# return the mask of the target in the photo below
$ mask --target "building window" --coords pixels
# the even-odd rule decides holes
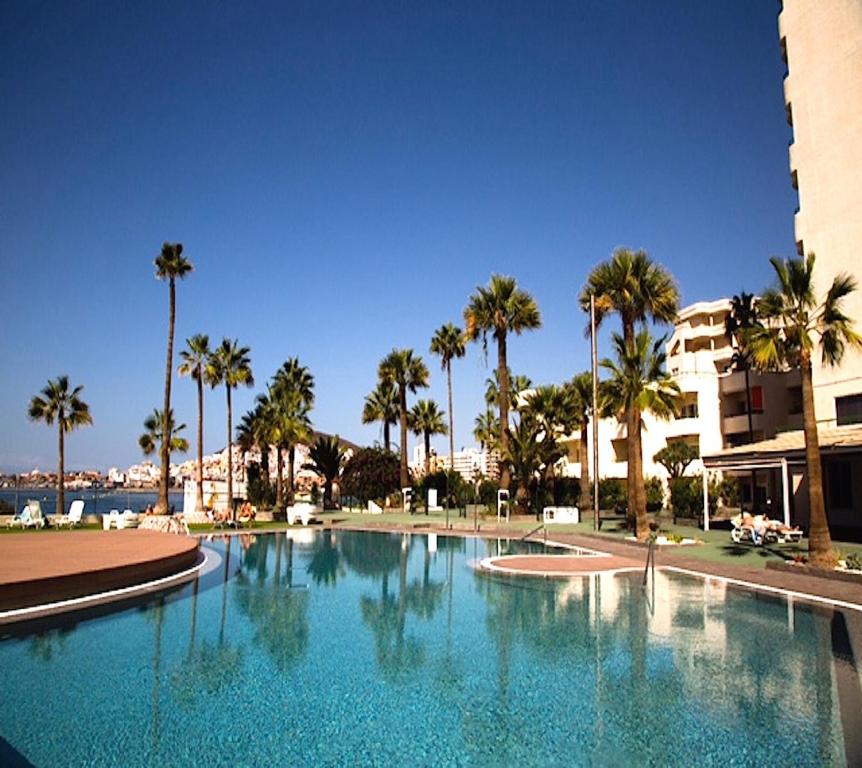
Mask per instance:
[[[833,509],[849,509],[853,507],[852,478],[850,461],[832,461],[827,464],[827,472],[829,507]]]
[[[698,405],[696,401],[683,404],[680,409],[678,418],[698,418]]]
[[[857,394],[835,398],[836,408],[837,425],[842,426],[862,423],[862,394]]]

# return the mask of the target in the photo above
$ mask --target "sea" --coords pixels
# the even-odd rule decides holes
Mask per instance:
[[[84,514],[108,514],[115,509],[121,511],[129,508],[134,512],[139,512],[156,503],[158,494],[156,490],[98,489],[72,490],[68,488],[65,492],[65,512],[68,512],[70,503],[78,498],[85,501]],[[8,502],[19,513],[29,499],[39,500],[44,514],[56,514],[57,498],[57,489],[41,488],[22,488],[18,489],[0,489],[0,500]],[[170,491],[168,500],[178,513],[183,511],[183,491]]]

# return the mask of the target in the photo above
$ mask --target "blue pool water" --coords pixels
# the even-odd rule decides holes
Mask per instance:
[[[844,765],[847,761],[844,730],[857,713],[845,711],[858,700],[859,678],[842,637],[859,649],[859,616],[811,609],[689,577],[660,572],[645,591],[639,573],[582,577],[565,581],[489,577],[471,569],[470,561],[509,549],[506,542],[415,535],[309,532],[248,536],[210,543],[212,569],[194,585],[111,615],[0,640],[0,764],[22,759],[36,766],[397,766],[611,766]]]

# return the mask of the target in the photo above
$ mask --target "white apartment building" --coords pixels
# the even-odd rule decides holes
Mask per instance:
[[[725,321],[731,306],[729,298],[696,303],[681,309],[675,327],[666,345],[667,369],[682,391],[682,403],[679,416],[669,421],[658,420],[649,413],[644,414],[642,439],[644,474],[667,480],[667,471],[652,458],[660,450],[672,442],[683,441],[695,448],[700,456],[745,443],[774,437],[780,431],[801,428],[801,390],[798,373],[749,373],[751,397],[751,432],[750,436],[744,371],[729,371],[734,349],[725,335]],[[614,419],[602,419],[599,423],[599,473],[601,477],[625,478],[627,474],[626,425]],[[564,475],[580,476],[579,434],[565,438],[567,455],[562,464]],[[689,474],[702,470],[701,461],[695,461],[689,468]],[[592,461],[592,438],[589,430],[589,454]],[[744,489],[744,497],[749,498],[750,489]]]

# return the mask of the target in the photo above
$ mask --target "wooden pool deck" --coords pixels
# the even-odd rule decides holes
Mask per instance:
[[[194,566],[198,560],[199,542],[196,538],[142,530],[112,531],[40,532],[0,536],[0,612],[4,612],[120,590],[178,574]]]

